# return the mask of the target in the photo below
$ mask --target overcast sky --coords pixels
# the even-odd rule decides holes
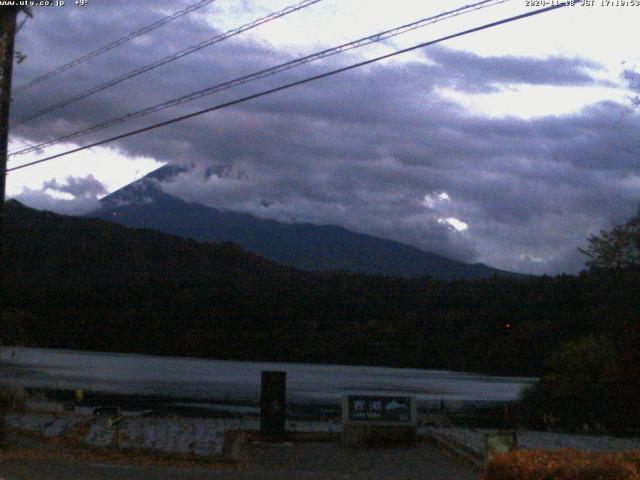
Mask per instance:
[[[162,186],[166,191],[187,200],[276,220],[332,224],[410,244],[460,260],[529,273],[577,273],[585,262],[578,250],[588,235],[632,217],[640,200],[640,113],[633,104],[640,91],[640,63],[636,40],[640,7],[605,7],[597,0],[595,7],[569,7],[460,38],[99,147],[9,174],[8,194],[34,207],[80,214],[95,208],[97,199],[167,163],[193,164],[193,170]],[[465,5],[468,1],[420,1],[326,0],[207,48],[13,129],[9,150],[60,136],[179,96],[348,41]],[[13,97],[12,118],[16,121],[94,86],[296,2],[277,0],[220,0]],[[37,8],[18,34],[16,47],[27,59],[14,67],[14,87],[194,2],[190,0],[92,0],[82,8],[67,0],[65,7]],[[159,121],[515,14],[533,10],[522,0],[513,1],[428,26],[385,42],[335,56],[179,106],[58,146],[11,159],[9,167]]]

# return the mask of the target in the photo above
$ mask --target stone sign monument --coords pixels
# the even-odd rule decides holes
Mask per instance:
[[[402,396],[351,395],[343,397],[342,406],[343,443],[353,446],[372,445],[410,444],[414,442],[416,437],[417,415],[416,403],[414,397]]]

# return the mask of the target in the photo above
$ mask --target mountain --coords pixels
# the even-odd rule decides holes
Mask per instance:
[[[138,228],[148,228],[201,241],[229,241],[272,261],[307,271],[329,271],[334,270],[408,277],[430,276],[435,279],[476,279],[497,276],[517,278],[523,275],[492,268],[483,264],[469,264],[457,261],[404,244],[350,231],[336,225],[316,225],[308,223],[286,223],[258,218],[250,214],[221,210],[194,203],[189,203],[163,192],[159,184],[184,171],[184,167],[165,166],[101,199],[101,208],[87,215]]]

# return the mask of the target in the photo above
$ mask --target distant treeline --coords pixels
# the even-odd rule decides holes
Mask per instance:
[[[414,280],[346,273],[306,273],[271,263],[230,244],[200,243],[149,230],[135,230],[100,220],[69,217],[29,209],[14,201],[7,204],[4,274],[5,314],[2,320],[2,341],[49,347],[233,359],[381,365],[491,372],[503,374],[537,375],[559,343],[591,335],[608,337],[616,344],[624,342],[626,333],[637,325],[640,314],[640,271],[590,272],[576,276],[541,277],[518,280],[499,279],[444,282],[426,278]]]

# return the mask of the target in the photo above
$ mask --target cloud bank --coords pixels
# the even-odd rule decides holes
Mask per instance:
[[[546,57],[482,56],[437,45],[408,62],[395,61],[372,65],[117,142],[113,147],[129,157],[143,156],[169,163],[195,164],[199,167],[164,184],[165,191],[193,202],[279,220],[332,224],[410,244],[460,260],[531,273],[578,272],[585,260],[576,252],[589,234],[630,217],[640,199],[639,116],[629,105],[601,101],[574,113],[531,118],[481,116],[442,96],[441,89],[452,89],[467,95],[496,93],[524,85],[563,87],[612,86],[597,75],[602,66],[584,57]],[[13,135],[30,142],[41,141],[294,58],[260,43],[238,37],[40,118],[14,131]],[[97,5],[90,20],[65,10],[39,15],[20,34],[18,47],[29,59],[16,67],[16,85],[87,51],[87,45],[101,44],[145,24],[132,13],[133,8],[110,9]],[[14,99],[13,116],[17,121],[47,105],[216,34],[208,25],[192,16],[171,25],[169,34],[148,35],[128,46],[67,73],[55,89],[46,83]],[[276,77],[171,109],[86,138],[94,140],[348,64],[357,60],[353,53],[286,72]],[[21,197],[38,206],[61,210],[75,201],[83,208],[67,208],[67,212],[82,210],[106,191],[94,177],[46,182],[40,191],[25,191]],[[640,93],[637,71],[630,68],[619,82]],[[177,8],[174,2],[153,1],[155,16]],[[52,191],[69,195],[69,200],[49,196]]]

